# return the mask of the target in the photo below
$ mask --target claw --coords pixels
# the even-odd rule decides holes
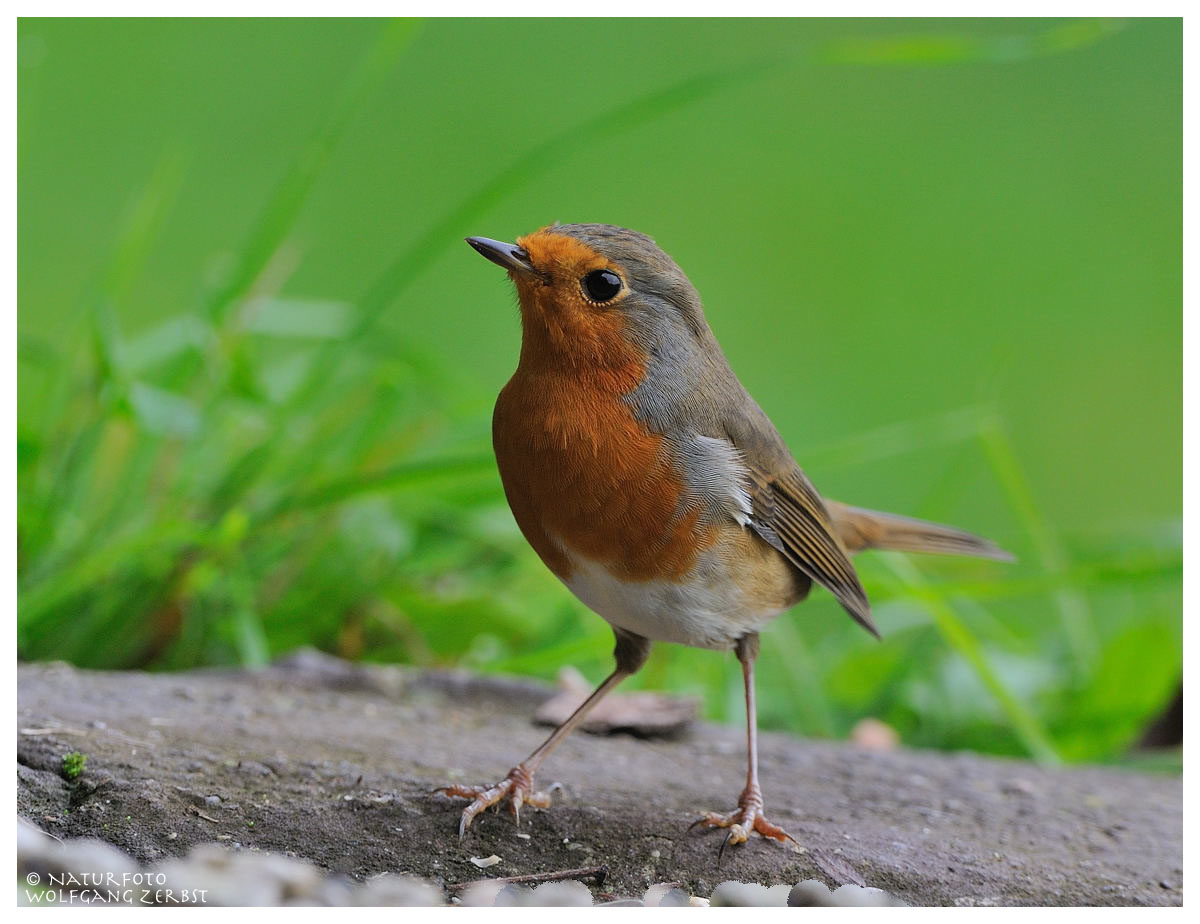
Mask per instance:
[[[489,807],[498,812],[502,803],[507,800],[519,828],[521,807],[527,804],[537,808],[548,808],[552,802],[549,793],[532,792],[533,775],[522,765],[516,765],[504,780],[490,787],[477,787],[454,785],[440,788],[434,792],[451,797],[471,799],[461,815],[459,827],[460,839],[464,837],[474,818]]]
[[[719,871],[723,855],[733,836],[732,827],[726,834],[722,841],[721,845],[718,852],[717,863],[717,868]]]
[[[782,842],[789,841],[798,848],[800,843],[780,827],[767,820],[763,814],[763,806],[761,794],[756,787],[748,787],[739,798],[739,809],[725,815],[709,812],[692,823],[688,831],[698,826],[728,828],[719,850],[717,861],[718,870],[726,849],[748,841],[752,833],[757,833],[764,837]]]

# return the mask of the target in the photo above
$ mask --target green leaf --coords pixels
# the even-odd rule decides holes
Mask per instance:
[[[158,365],[188,352],[201,352],[213,344],[215,335],[211,327],[198,316],[185,315],[168,319],[137,336],[127,340],[124,345],[124,359],[126,368],[133,374],[141,374]]]
[[[273,336],[310,339],[337,339],[346,336],[353,324],[354,314],[351,306],[343,302],[290,298],[260,298],[250,301],[247,305],[243,329],[249,332]]]
[[[200,430],[201,420],[199,412],[191,400],[141,381],[132,383],[129,390],[129,403],[139,423],[152,433],[188,437],[195,435]]]
[[[979,641],[946,600],[930,595],[923,603],[946,642],[969,664],[983,684],[996,699],[1013,730],[1019,737],[1031,756],[1043,763],[1056,764],[1060,759],[1047,733],[1033,712],[1007,685],[989,661]],[[919,572],[903,555],[888,554],[883,558],[901,580],[910,585],[921,586],[924,582]]]

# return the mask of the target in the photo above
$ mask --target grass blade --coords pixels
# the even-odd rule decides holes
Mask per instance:
[[[372,473],[359,474],[336,480],[299,495],[283,499],[260,519],[259,525],[280,516],[297,511],[316,509],[368,494],[421,484],[442,478],[457,478],[481,474],[494,475],[496,463],[490,454],[482,455],[434,459],[404,463]]]
[[[226,316],[230,308],[248,291],[285,238],[347,126],[362,109],[373,91],[379,87],[390,73],[397,60],[410,45],[418,32],[419,20],[394,20],[388,22],[378,40],[359,64],[325,122],[301,150],[261,214],[226,281],[210,295],[206,305],[207,313],[219,324]]]
[[[946,65],[985,62],[1009,63],[1070,52],[1099,42],[1125,28],[1125,20],[1096,18],[1075,20],[1026,35],[988,36],[943,32],[880,37],[858,37],[831,42],[825,46],[821,57],[831,63],[878,66]]]
[[[1031,486],[1020,464],[999,414],[992,414],[980,424],[979,435],[986,456],[1000,483],[1006,491],[1020,520],[1031,539],[1044,571],[1057,576],[1066,575],[1072,569],[1067,554],[1036,503]],[[1055,591],[1054,595],[1077,667],[1077,674],[1086,672],[1089,666],[1095,663],[1100,648],[1089,606],[1082,593],[1068,584]]]
[[[1017,736],[1032,757],[1042,763],[1057,764],[1062,762],[1048,735],[1034,714],[1011,692],[988,662],[978,640],[943,597],[928,591],[928,586],[916,567],[904,556],[889,553],[878,556],[906,586],[923,591],[919,596],[920,603],[930,615],[943,638],[968,662],[984,685],[998,702]]]

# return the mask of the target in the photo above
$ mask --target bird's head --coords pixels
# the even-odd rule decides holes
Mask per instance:
[[[467,238],[467,242],[486,258],[507,269],[519,296],[523,331],[522,363],[558,365],[581,372],[644,368],[651,359],[692,353],[711,339],[697,291],[677,264],[645,234],[610,225],[596,224],[560,224],[543,228],[510,244],[485,238]]]

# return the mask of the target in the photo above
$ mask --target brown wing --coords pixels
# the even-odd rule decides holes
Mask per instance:
[[[852,618],[878,638],[879,634],[871,618],[869,602],[846,551],[834,534],[830,520],[820,497],[798,466],[783,476],[773,478],[751,466],[752,500],[751,527],[800,571],[832,592]]]
[[[782,554],[793,567],[832,592],[851,617],[875,636],[880,636],[871,618],[869,601],[844,546],[838,538],[829,514],[819,494],[795,461],[771,422],[745,391],[739,388],[738,414],[725,414],[722,424],[726,436],[737,447],[748,470],[752,502],[751,526],[761,538]]]

